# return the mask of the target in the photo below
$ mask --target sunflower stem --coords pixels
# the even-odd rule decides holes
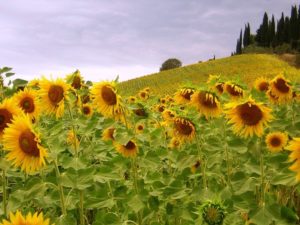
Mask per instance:
[[[260,157],[260,165],[261,181],[260,202],[261,206],[264,206],[265,204],[265,182],[264,165],[264,157],[263,150],[261,144],[261,139],[258,139],[257,143],[257,147],[259,151]]]
[[[85,224],[84,215],[84,207],[83,203],[84,199],[83,190],[81,190],[79,191],[80,197],[80,225],[84,225]]]
[[[137,168],[136,159],[132,159],[131,162],[131,164],[133,172],[133,179],[135,191],[138,196],[139,193],[137,179],[138,174],[137,173]],[[137,214],[138,220],[138,224],[141,225],[142,225],[142,216],[140,210]]]
[[[229,153],[228,144],[226,140],[227,136],[226,127],[226,122],[224,119],[223,126],[223,132],[224,130],[223,135],[224,145],[226,161],[227,173],[227,183],[231,188],[231,180],[230,176],[231,170],[230,166]]]
[[[56,176],[58,184],[59,193],[60,195],[61,207],[62,213],[63,215],[67,215],[66,207],[65,204],[65,200],[63,188],[61,184],[60,183],[60,179],[59,181],[60,175],[60,174],[57,162],[56,160],[52,160],[54,161]]]
[[[206,189],[207,189],[207,182],[205,170],[206,165],[205,164],[205,160],[203,156],[202,155],[202,150],[201,152],[202,147],[202,143],[200,148],[200,143],[197,133],[195,134],[196,140],[196,145],[198,153],[198,157],[200,162],[201,172],[202,172],[203,188]]]
[[[2,174],[2,179],[3,195],[3,208],[4,216],[7,217],[7,187],[6,189],[7,185],[6,175],[6,171],[7,170],[3,169]]]

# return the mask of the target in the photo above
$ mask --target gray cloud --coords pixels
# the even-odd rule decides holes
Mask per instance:
[[[200,60],[206,60],[214,55],[218,57],[228,56],[234,49],[239,32],[246,22],[250,22],[253,32],[257,29],[265,10],[279,18],[281,11],[289,15],[291,5],[299,2],[291,0],[255,0],[251,1],[221,0],[204,1],[196,0],[183,1],[179,0],[155,0],[151,1],[143,0],[114,0],[110,1],[92,0],[27,0],[25,5],[23,0],[13,0],[0,4],[0,27],[2,35],[0,37],[0,59],[1,65],[12,66],[19,75],[27,79],[43,75],[61,76],[78,68],[82,71],[83,75],[91,80],[112,79],[119,73],[121,81],[140,75],[156,72],[163,61],[171,57],[176,57],[182,60],[184,64],[194,63]]]

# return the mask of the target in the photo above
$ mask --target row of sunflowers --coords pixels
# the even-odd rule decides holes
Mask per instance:
[[[121,97],[117,91],[118,83],[105,81],[97,83],[85,82],[78,70],[63,79],[46,79],[32,80],[15,92],[8,91],[11,87],[1,86],[0,122],[1,154],[0,167],[2,174],[2,207],[0,212],[3,219],[2,225],[94,224],[154,224],[185,224],[299,224],[300,202],[299,188],[297,183],[300,179],[300,137],[299,96],[296,85],[287,80],[284,75],[279,75],[271,80],[260,78],[256,80],[252,90],[234,81],[226,81],[218,76],[210,76],[208,83],[197,86],[184,86],[172,95],[168,95],[159,98],[151,95],[151,88],[144,88],[135,96]]]

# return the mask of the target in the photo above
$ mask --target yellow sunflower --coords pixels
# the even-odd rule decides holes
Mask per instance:
[[[289,86],[289,81],[285,79],[285,77],[281,75],[277,75],[270,83],[270,90],[273,95],[277,98],[279,103],[284,103],[290,101],[292,98],[292,89],[290,85]]]
[[[136,129],[135,129],[137,133],[142,133],[143,132],[145,127],[144,124],[140,123],[136,125]]]
[[[176,113],[171,110],[167,109],[163,111],[162,116],[165,121],[171,121],[175,118],[176,114]]]
[[[41,146],[41,142],[38,134],[34,130],[30,120],[28,116],[22,115],[13,118],[12,122],[4,131],[3,138],[3,142],[4,150],[8,151],[6,158],[16,167],[21,167],[21,169],[27,173],[33,172],[39,169],[45,165],[45,158],[47,155],[46,149]]]
[[[108,127],[110,128],[105,128],[107,129],[103,130],[102,136],[102,140],[105,141],[113,141],[115,140],[114,136],[115,130],[116,129],[112,127]]]
[[[175,102],[178,104],[186,104],[190,102],[191,98],[191,97],[194,93],[194,89],[188,88],[183,88],[179,90],[175,93],[174,98]]]
[[[155,105],[156,111],[161,113],[165,110],[165,106],[161,104],[157,105]]]
[[[93,110],[90,104],[83,104],[81,110],[83,115],[88,116],[88,117],[92,116],[93,112]]]
[[[282,150],[286,145],[288,140],[288,136],[284,133],[280,132],[272,132],[267,135],[265,141],[269,150],[272,152],[278,152]]]
[[[83,83],[83,79],[79,70],[76,70],[75,72],[66,76],[66,82],[70,84],[73,88],[79,90],[82,86],[84,82]]]
[[[296,180],[299,181],[300,181],[300,138],[293,138],[293,140],[289,142],[289,145],[285,148],[288,150],[292,151],[289,156],[290,161],[293,162],[293,165],[289,167],[289,169],[297,173]]]
[[[269,90],[266,92],[267,98],[268,98],[270,103],[275,104],[279,104],[280,102],[279,103],[279,98],[272,93],[271,90]]]
[[[12,118],[17,115],[21,115],[23,113],[20,109],[20,108],[15,105],[13,99],[6,99],[1,103],[0,104],[0,139],[3,135],[3,133],[4,131],[12,121]]]
[[[194,124],[189,120],[184,118],[176,117],[173,121],[173,137],[177,137],[180,141],[180,142],[187,141],[194,139],[196,131]]]
[[[150,92],[150,87],[147,87],[142,90],[146,92],[149,94]]]
[[[75,136],[73,129],[71,130],[69,130],[67,136],[67,144],[72,146],[74,149],[78,149],[80,143],[77,137],[78,136]]]
[[[233,98],[238,98],[243,96],[244,95],[244,91],[243,90],[239,85],[231,83],[232,82],[227,82],[226,84],[225,82],[224,88],[227,93]]]
[[[90,102],[90,96],[88,94],[84,94],[86,95],[81,96],[81,102],[84,104],[86,104]]]
[[[215,87],[214,85],[216,91],[218,92],[216,93],[223,94],[224,90],[224,86],[225,86],[224,82],[220,82],[216,84],[215,83]]]
[[[253,136],[254,134],[261,137],[263,133],[263,129],[272,118],[271,112],[272,110],[261,103],[256,103],[253,99],[249,98],[247,101],[240,104],[238,103],[228,103],[226,106],[227,110],[226,111],[226,116],[229,120],[228,123],[233,125],[233,132],[238,135],[244,137]]]
[[[216,96],[212,93],[205,91],[198,91],[194,93],[191,98],[191,105],[195,106],[199,112],[203,114],[207,119],[214,117],[218,117],[222,112],[221,105],[219,101],[217,96]]]
[[[130,96],[129,98],[128,96],[128,102],[131,103],[135,103],[137,100],[138,99],[134,96]]]
[[[49,219],[45,219],[44,220],[43,213],[39,213],[38,215],[37,211],[33,216],[30,212],[26,215],[28,216],[23,216],[18,210],[15,214],[11,213],[10,212],[10,216],[9,220],[4,219],[0,225],[50,225],[50,223]],[[53,223],[52,225],[54,225]]]
[[[264,92],[268,91],[269,87],[269,80],[265,78],[261,77],[259,79],[258,77],[255,81],[254,86],[257,90],[261,92]]]
[[[131,140],[127,142],[128,143],[124,145],[117,143],[114,144],[117,151],[118,152],[124,156],[125,157],[135,157],[137,155],[138,151],[138,147],[134,141],[132,140]]]
[[[101,83],[94,84],[94,85],[91,90],[92,100],[93,98],[93,104],[97,109],[103,116],[111,118],[115,118],[116,111],[120,110],[121,106],[121,98],[117,93],[116,88],[116,84],[113,82],[99,82]]]
[[[170,141],[168,145],[169,148],[174,149],[179,148],[182,144],[182,143],[178,138],[174,137],[170,140]]]
[[[191,172],[194,173],[195,173],[200,166],[201,164],[199,160],[197,160],[191,167]]]
[[[30,88],[32,87],[36,87],[34,88],[39,87],[40,80],[38,79],[34,79],[32,80],[27,83],[27,87],[31,87]]]
[[[18,93],[14,95],[13,99],[18,106],[32,119],[36,119],[38,117],[40,110],[40,106],[38,103],[37,91],[25,88],[23,91],[19,91]]]
[[[143,90],[139,92],[138,95],[141,100],[147,100],[149,97],[149,93]]]
[[[58,79],[54,81],[50,81],[44,78],[43,78],[41,82],[40,83],[40,87],[39,94],[41,98],[40,102],[41,104],[41,110],[48,115],[55,114],[56,118],[57,118],[61,117],[64,113],[64,100],[67,99],[68,90],[70,89],[69,85],[65,83],[62,79]]]

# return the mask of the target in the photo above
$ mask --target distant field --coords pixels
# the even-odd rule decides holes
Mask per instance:
[[[272,78],[279,73],[286,73],[289,78],[295,81],[300,81],[300,71],[275,55],[259,54],[244,54],[215,60],[215,61],[204,62],[190,65],[184,67],[161,72],[126,81],[119,84],[119,90],[121,94],[127,96],[136,94],[141,89],[145,87],[150,87],[153,94],[159,95],[168,94],[172,94],[181,84],[189,82],[195,84],[200,84],[206,81],[210,73],[211,74],[217,74],[227,79],[233,79],[238,77],[247,84],[251,86],[256,77],[263,76]]]

